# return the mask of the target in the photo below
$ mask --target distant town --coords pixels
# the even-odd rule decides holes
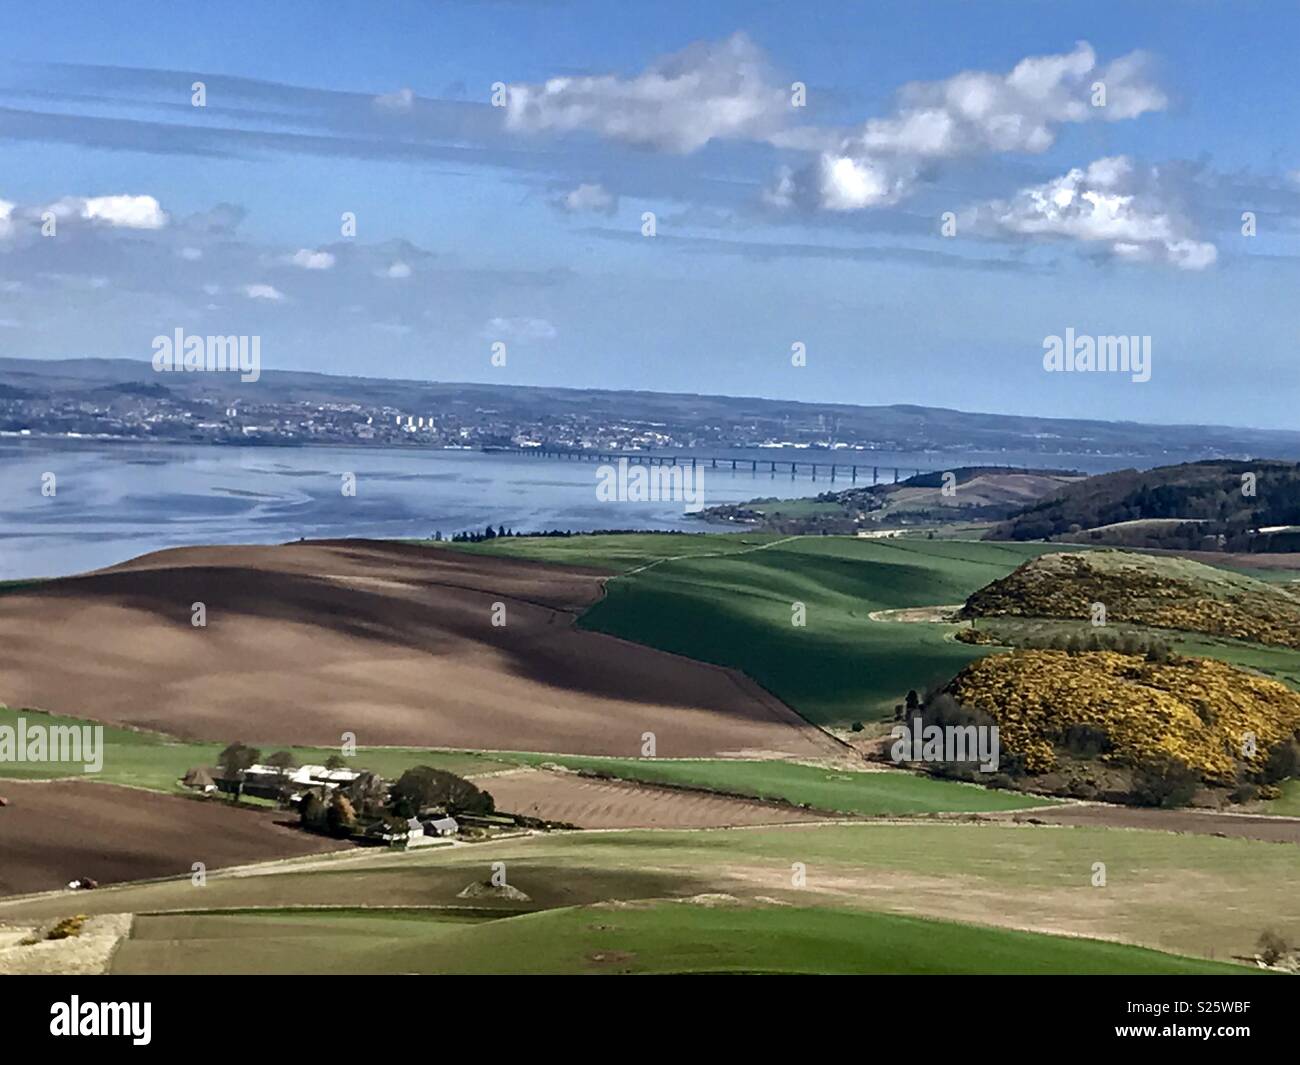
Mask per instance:
[[[359,445],[478,449],[504,448],[614,452],[681,451],[699,453],[762,449],[852,450],[913,453],[935,451],[1020,455],[1098,455],[1159,462],[1252,457],[1300,458],[1299,432],[1204,426],[1173,426],[977,413],[909,405],[871,406],[808,403],[760,398],[517,386],[502,384],[419,382],[268,370],[253,384],[227,374],[156,374],[148,362],[122,359],[39,360],[0,358],[0,438],[50,437],[227,445]]]

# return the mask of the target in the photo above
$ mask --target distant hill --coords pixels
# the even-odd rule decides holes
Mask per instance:
[[[1119,546],[1192,550],[1269,551],[1300,549],[1300,464],[1277,461],[1233,461],[1211,460],[1145,470],[1125,470],[1094,476],[1064,487],[1051,497],[1035,502],[988,532],[987,539],[1029,540],[1040,539]]]
[[[701,516],[787,534],[852,534],[859,530],[999,520],[1021,510],[1027,503],[1054,494],[1085,476],[1069,470],[971,466],[944,472],[922,473],[898,483],[876,484],[823,493],[815,498],[794,500],[757,500],[737,505],[723,505],[707,509]]]
[[[655,426],[685,440],[738,439],[794,441],[814,448],[827,441],[858,443],[881,451],[912,452],[931,450],[1115,456],[1163,461],[1212,456],[1262,455],[1300,458],[1300,432],[1203,425],[1166,425],[984,413],[903,404],[870,406],[842,403],[813,403],[756,397],[523,386],[493,383],[416,381],[265,369],[257,382],[241,383],[235,374],[173,372],[164,382],[178,401],[257,405],[290,403],[388,405],[403,410],[454,415],[468,419],[490,414],[503,423],[528,424],[540,416],[569,416],[595,424],[630,421]],[[160,383],[149,361],[126,359],[38,360],[0,357],[0,384],[49,401],[99,385]]]
[[[1096,603],[1105,608],[1105,624],[1134,624],[1252,641],[1256,643],[1300,649],[1300,593],[1247,576],[1186,559],[1102,550],[1047,554],[1031,560],[970,596],[959,615],[965,619],[997,617],[1092,619]]]

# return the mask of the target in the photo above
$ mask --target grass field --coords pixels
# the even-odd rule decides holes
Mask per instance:
[[[812,809],[856,815],[913,815],[941,812],[988,812],[1026,808],[1048,804],[1051,800],[894,770],[875,772],[848,772],[787,762],[767,761],[624,759],[539,755],[506,755],[509,759],[535,765],[550,763],[607,774],[624,780],[697,788],[807,806]]]
[[[770,899],[797,907],[822,907],[946,919],[984,926],[1100,938],[1224,962],[1252,952],[1260,932],[1271,927],[1293,940],[1300,937],[1300,915],[1294,906],[1294,885],[1300,878],[1300,848],[1273,843],[1164,832],[999,824],[868,823],[701,831],[617,831],[520,837],[455,848],[401,853],[364,851],[285,862],[257,875],[210,874],[206,886],[195,889],[187,876],[164,882],[104,888],[82,895],[0,903],[0,922],[63,917],[70,912],[132,912],[259,907],[346,907],[375,902],[386,906],[443,908],[467,905],[457,896],[469,883],[485,881],[494,862],[504,862],[509,883],[529,895],[530,903],[480,899],[473,904],[505,914],[614,902],[607,915],[612,923],[623,911],[616,902],[726,893],[753,905]],[[799,867],[807,880],[797,887],[791,873]],[[1105,885],[1098,885],[1099,862],[1104,867]]]
[[[565,908],[489,921],[434,912],[422,916],[405,910],[391,915],[320,911],[141,917],[113,960],[115,973],[302,972],[328,962],[354,973],[385,972],[487,974],[858,973],[1047,973],[1168,975],[1196,973],[1249,973],[1243,968],[1101,941],[986,928],[913,917],[830,908],[657,902],[614,907],[601,905]],[[257,952],[246,949],[250,939],[257,939]]]
[[[191,766],[213,766],[225,744],[186,743],[159,733],[104,726],[104,750],[102,771],[85,775],[82,763],[40,763],[0,762],[0,778],[37,780],[87,776],[105,782],[169,792],[180,791],[179,780]],[[363,748],[348,763],[395,779],[406,768],[418,764],[429,765],[463,775],[507,768],[507,764],[491,757],[470,752],[447,752],[413,748]],[[62,726],[94,726],[95,722],[32,711],[20,711],[0,706],[0,726],[16,727],[18,716],[25,717],[29,725]],[[290,747],[299,764],[323,764],[337,749]],[[268,755],[277,748],[266,747],[261,754]]]
[[[885,719],[908,690],[944,681],[987,650],[953,641],[954,625],[876,623],[868,615],[877,610],[962,603],[975,590],[1057,545],[810,537],[787,539],[761,534],[705,536],[650,534],[539,539],[508,539],[465,547],[471,551],[605,568],[620,575],[607,583],[606,598],[583,614],[579,625],[698,659],[740,669],[816,724],[831,725]],[[794,603],[806,606],[806,625],[791,624]]]
[[[872,815],[991,811],[1030,807],[1044,800],[901,772],[849,773],[777,761],[620,759],[526,753],[480,753],[407,748],[361,748],[350,764],[395,780],[409,766],[429,765],[465,776],[548,762],[606,772],[621,779],[699,788],[777,800],[831,812]],[[0,763],[0,778],[34,780],[89,776],[96,780],[166,792],[184,791],[177,782],[190,766],[213,766],[222,745],[181,742],[161,734],[105,727],[103,769],[98,774],[84,774],[79,763]],[[84,726],[93,722],[24,711],[29,724]],[[288,747],[300,764],[321,764],[335,751],[313,748]],[[18,712],[0,706],[0,726],[16,726]],[[491,777],[481,783],[491,791]]]

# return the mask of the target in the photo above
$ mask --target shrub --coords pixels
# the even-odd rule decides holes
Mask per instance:
[[[1187,805],[1195,794],[1200,782],[1199,775],[1185,764],[1172,759],[1159,759],[1138,769],[1134,774],[1132,797],[1136,805],[1169,808]]]
[[[1275,965],[1291,952],[1291,947],[1288,941],[1274,930],[1265,930],[1259,937],[1257,943],[1258,955],[1264,963],[1271,966]]]

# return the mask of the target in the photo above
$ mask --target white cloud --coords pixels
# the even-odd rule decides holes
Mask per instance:
[[[378,109],[395,112],[408,112],[412,109],[416,95],[411,88],[402,88],[393,92],[375,96],[372,101],[373,105]]]
[[[80,218],[114,227],[145,229],[160,229],[168,223],[169,217],[154,197],[146,195],[113,195],[100,197],[80,198],[66,198],[50,208],[58,215],[59,207],[72,207]]]
[[[263,284],[246,284],[241,288],[245,295],[251,299],[278,302],[284,300],[284,295],[271,285]]]
[[[13,213],[16,205],[8,201],[0,200],[0,238],[5,238],[11,235],[14,230]]]
[[[178,255],[183,259],[187,261],[198,261],[202,259],[203,253],[201,249],[193,247],[183,247],[178,251]]]
[[[289,260],[292,264],[307,270],[329,270],[335,265],[336,258],[332,253],[309,249],[300,249],[291,256]]]
[[[561,196],[556,202],[556,206],[567,213],[581,213],[586,212],[612,214],[617,210],[618,198],[598,183],[583,183]]]
[[[792,113],[788,86],[772,84],[765,54],[744,34],[739,32],[720,42],[698,42],[677,53],[658,60],[642,73],[629,78],[612,75],[552,78],[541,84],[509,85],[505,122],[511,130],[533,133],[587,131],[615,140],[682,154],[695,151],[714,139],[765,139],[779,130]]]
[[[1024,58],[1007,74],[967,71],[942,81],[910,84],[902,89],[893,113],[866,121],[861,127],[835,137],[830,131],[809,129],[788,131],[773,138],[781,147],[818,149],[818,161],[800,171],[777,177],[787,187],[783,195],[767,195],[768,203],[802,204],[840,212],[894,203],[910,192],[923,165],[928,161],[1003,152],[1038,154],[1053,146],[1060,124],[1131,119],[1167,107],[1166,95],[1146,78],[1146,56],[1134,52],[1102,67],[1090,45],[1081,41],[1070,53]]]
[[[1215,244],[1196,240],[1190,226],[1167,202],[1156,170],[1139,172],[1127,156],[1099,159],[1084,169],[1076,168],[1046,183],[1021,189],[1011,200],[992,201],[967,213],[967,221],[975,230],[1003,235],[1065,239],[1106,247],[1111,255],[1129,261],[1162,261],[1186,270],[1202,270],[1218,259]]]
[[[546,319],[529,317],[494,317],[488,321],[483,331],[484,336],[492,340],[507,340],[530,341],[554,339],[558,334],[554,325]]]
[[[410,277],[412,273],[411,267],[407,263],[400,261],[395,261],[381,272],[381,276],[390,279],[405,279]]]
[[[819,205],[825,209],[835,211],[850,211],[897,202],[910,188],[914,174],[908,166],[900,167],[891,160],[875,160],[868,157],[855,158],[823,152],[817,164],[817,197]]]

